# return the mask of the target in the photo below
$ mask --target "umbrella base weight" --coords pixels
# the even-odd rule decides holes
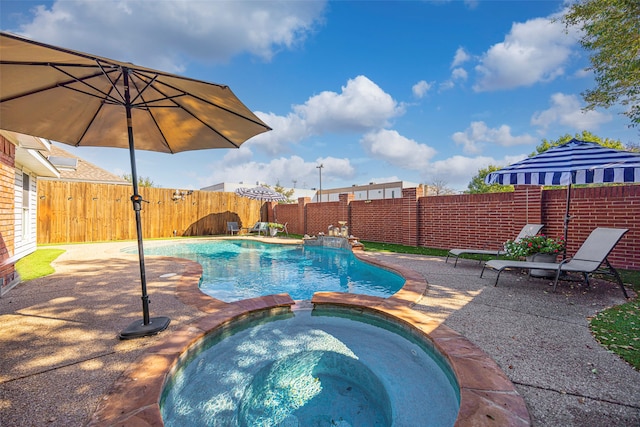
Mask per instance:
[[[119,337],[121,340],[132,339],[154,335],[165,330],[168,326],[170,322],[170,318],[166,317],[155,317],[150,319],[149,324],[145,326],[143,320],[138,320],[132,323],[120,333]]]

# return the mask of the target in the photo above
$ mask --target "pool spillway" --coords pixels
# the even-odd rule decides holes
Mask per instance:
[[[430,343],[421,341],[387,320],[345,310],[298,310],[291,314],[244,319],[217,333],[210,334],[190,354],[185,355],[166,386],[161,403],[162,416],[166,426],[199,425],[252,426],[412,426],[445,426],[454,424],[459,409],[459,391],[450,368],[441,356],[432,350]]]

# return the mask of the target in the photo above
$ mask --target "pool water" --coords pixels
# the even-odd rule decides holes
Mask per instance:
[[[202,265],[203,273],[200,288],[204,293],[226,302],[231,302],[271,294],[287,293],[295,300],[310,300],[314,292],[325,291],[358,293],[382,297],[389,297],[401,289],[405,281],[403,277],[395,273],[366,263],[356,258],[350,250],[287,244],[272,244],[242,240],[218,240],[216,241],[194,242],[152,246],[145,249],[145,254],[172,256],[184,258],[196,261]]]
[[[202,425],[231,427],[314,426],[359,426],[376,427],[453,426],[457,417],[460,399],[459,388],[450,367],[425,338],[419,338],[397,325],[372,315],[342,309],[318,310],[303,309],[284,314],[248,318],[233,323],[230,327],[213,332],[185,355],[165,386],[160,404],[164,426]]]

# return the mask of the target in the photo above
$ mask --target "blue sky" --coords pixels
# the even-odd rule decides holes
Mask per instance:
[[[543,138],[550,139],[587,130],[601,137],[636,143],[639,137],[619,108],[582,113],[584,103],[579,93],[594,86],[586,52],[579,47],[576,30],[567,32],[558,19],[565,5],[563,1],[279,1],[68,0],[48,2],[3,0],[0,6],[0,28],[43,42],[230,86],[236,95],[274,130],[250,139],[238,149],[187,152],[174,155],[137,151],[137,173],[166,188],[197,189],[225,181],[275,184],[308,189],[320,185],[318,164],[322,164],[322,187],[329,188],[401,180],[417,183],[439,183],[458,191],[464,190],[478,170],[490,164],[507,165],[531,153]],[[128,151],[114,148],[75,148],[62,144],[62,148],[118,175],[130,172]]]

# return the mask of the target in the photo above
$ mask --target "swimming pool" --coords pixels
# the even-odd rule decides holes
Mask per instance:
[[[145,249],[145,254],[181,257],[195,261],[202,265],[203,273],[200,285],[201,291],[221,301],[230,302],[272,294],[287,293],[295,300],[309,300],[316,291],[357,293],[382,297],[389,297],[401,289],[405,282],[403,277],[393,272],[368,264],[356,258],[351,251],[324,247],[283,244],[274,244],[244,240],[209,240],[202,242],[194,242],[153,245]],[[136,252],[135,248],[126,252]]]
[[[387,319],[347,309],[332,308],[328,310],[297,310],[292,313],[245,318],[229,327],[211,334],[183,358],[165,386],[160,404],[164,426],[211,425],[247,427],[304,426],[452,426],[457,418],[460,402],[460,389],[450,366],[428,340],[421,339]]]

